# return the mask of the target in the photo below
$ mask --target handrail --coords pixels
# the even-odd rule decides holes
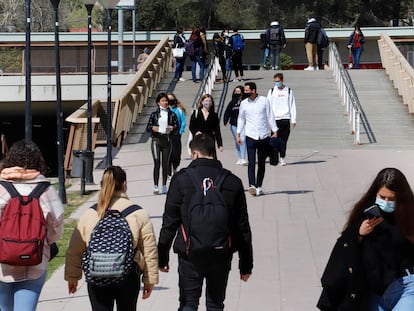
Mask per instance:
[[[115,145],[119,147],[147,103],[148,99],[153,93],[166,71],[170,68],[171,60],[171,48],[168,36],[165,36],[157,45],[140,68],[136,73],[134,78],[128,83],[119,97],[112,100],[112,140]],[[71,124],[65,159],[65,170],[68,171],[72,169],[72,151],[76,149],[82,150],[86,150],[86,134],[87,112],[85,104],[65,119]],[[94,100],[92,107],[92,121],[95,125],[94,129],[93,144],[92,148],[94,149],[96,144],[106,144],[106,102],[103,100]]]
[[[329,66],[333,73],[334,77],[339,89],[341,98],[345,106],[352,135],[354,135],[354,144],[358,145],[361,144],[360,137],[360,123],[362,122],[368,137],[370,144],[376,141],[371,129],[370,129],[368,121],[359,101],[358,97],[348,72],[344,69],[339,52],[335,43],[331,42],[329,46]]]
[[[414,113],[414,70],[407,60],[390,37],[386,34],[381,34],[378,44],[383,67],[397,89],[400,96],[402,96],[403,102],[408,108],[409,113]]]

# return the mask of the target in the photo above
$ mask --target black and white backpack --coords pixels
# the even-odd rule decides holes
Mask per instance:
[[[128,215],[142,208],[137,205],[131,205],[123,211],[112,210],[108,211],[107,215],[98,222],[93,231],[88,245],[82,257],[82,266],[85,276],[86,282],[103,287],[116,285],[125,279],[130,273],[133,266],[135,251],[133,247],[133,240],[131,231],[127,221],[125,219]],[[96,210],[97,206],[96,204],[91,207]]]

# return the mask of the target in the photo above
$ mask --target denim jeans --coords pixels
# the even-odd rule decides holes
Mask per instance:
[[[269,55],[269,48],[265,48],[264,50],[263,59],[263,67],[266,68],[267,68],[267,62]]]
[[[398,279],[393,281],[387,288],[382,296],[372,294],[370,301],[369,311],[401,311],[414,310],[414,275],[412,274]]]
[[[199,75],[200,80],[203,80],[204,76],[204,71],[205,67],[204,60],[199,56],[197,55],[192,57],[191,56],[192,74],[192,80],[194,83],[197,79],[196,74],[196,70],[197,64],[198,64],[200,68]]]
[[[362,48],[354,48],[352,49],[353,63],[353,69],[358,69],[359,67],[360,59],[362,52]]]
[[[280,57],[280,53],[282,49],[281,45],[270,45],[271,66],[272,68],[279,67]]]
[[[247,136],[246,135],[246,140],[248,159],[248,174],[249,186],[252,185],[256,187],[261,187],[262,185],[265,173],[265,160],[266,160],[269,141],[269,136],[263,139],[255,140]],[[255,178],[256,153],[257,151],[258,163],[257,178]]]
[[[35,311],[42,288],[45,282],[47,272],[43,272],[45,273],[39,278],[34,280],[29,280],[18,282],[14,282],[10,283],[0,282],[0,310],[3,311],[24,310],[25,311]]]
[[[175,73],[174,77],[177,79],[181,78],[182,74],[184,70],[184,68],[186,55],[185,52],[182,58],[176,58],[176,64]]]
[[[235,145],[238,158],[239,159],[245,159],[246,153],[246,139],[244,127],[243,129],[240,136],[242,144],[242,145],[237,144],[236,138],[237,136],[237,126],[231,125],[231,131],[235,141]]]

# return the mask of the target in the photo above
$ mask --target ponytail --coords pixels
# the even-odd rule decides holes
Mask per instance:
[[[111,201],[115,192],[123,189],[124,182],[126,181],[126,173],[121,167],[117,166],[113,166],[107,168],[104,173],[101,182],[101,189],[99,194],[98,201],[97,212],[100,219],[102,219],[106,214],[110,206]]]

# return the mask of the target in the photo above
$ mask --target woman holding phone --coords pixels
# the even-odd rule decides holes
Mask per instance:
[[[323,291],[317,306],[322,310],[367,310],[371,311],[402,310],[414,310],[414,195],[406,178],[402,172],[395,168],[385,168],[378,173],[368,190],[354,206],[345,225],[344,230],[333,250],[322,278]],[[379,216],[371,213],[372,209],[379,211]],[[374,203],[377,207],[369,209]]]

